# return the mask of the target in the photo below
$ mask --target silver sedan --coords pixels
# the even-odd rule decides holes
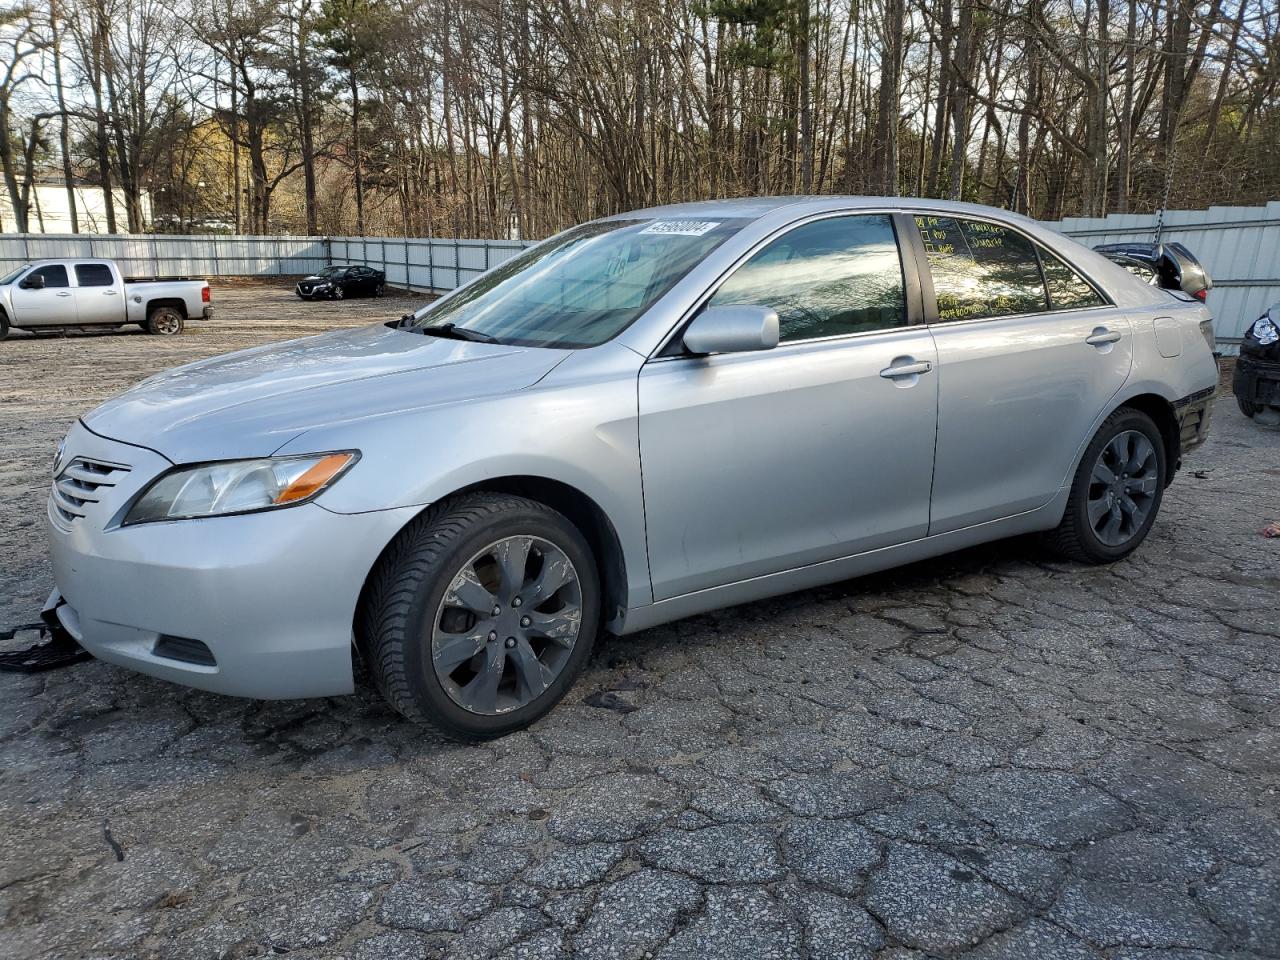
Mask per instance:
[[[104,660],[203,689],[264,699],[350,693],[355,662],[363,660],[386,699],[405,716],[459,738],[493,737],[530,724],[567,693],[602,630],[625,634],[695,613],[867,573],[1003,537],[1041,530],[1052,548],[1083,563],[1114,563],[1143,542],[1183,455],[1204,440],[1216,377],[1209,312],[1194,298],[1148,286],[1119,266],[1032,221],[990,208],[923,200],[783,198],[699,203],[639,211],[580,225],[531,248],[402,321],[249,350],[159,374],[80,418],[59,449],[47,512],[56,587],[48,608],[87,649]]]

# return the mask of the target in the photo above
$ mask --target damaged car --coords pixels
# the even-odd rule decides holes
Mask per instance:
[[[639,210],[582,224],[541,242],[401,320],[265,346],[193,363],[153,377],[77,419],[57,451],[46,514],[55,583],[45,611],[97,658],[214,693],[263,698],[320,697],[352,693],[359,662],[400,714],[458,739],[493,738],[533,723],[568,693],[604,631],[624,635],[703,612],[862,575],[1001,538],[1038,532],[1056,553],[1087,564],[1117,563],[1143,544],[1183,459],[1206,439],[1217,378],[1210,313],[1194,296],[1149,285],[1116,263],[1024,217],[987,207],[920,198],[790,197],[703,202]]]

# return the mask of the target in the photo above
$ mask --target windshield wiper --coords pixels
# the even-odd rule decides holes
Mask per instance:
[[[416,329],[423,334],[445,338],[484,343],[500,343],[501,341],[491,335],[475,330],[458,326],[452,322],[447,322],[442,324],[422,326]]]

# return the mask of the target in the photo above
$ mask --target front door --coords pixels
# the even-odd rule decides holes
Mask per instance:
[[[76,305],[66,266],[59,264],[45,264],[30,272],[23,278],[23,282],[36,275],[43,276],[45,286],[41,289],[26,288],[20,283],[16,285],[11,294],[17,325],[24,327],[72,325],[77,323]]]
[[[762,248],[725,280],[706,303],[768,305],[779,313],[782,340],[775,350],[704,357],[678,355],[657,357],[643,366],[639,379],[640,444],[651,573],[655,599],[659,600],[918,538],[927,532],[936,420],[935,352],[928,328],[907,323],[915,317],[915,287],[908,297],[892,216],[879,214],[829,217],[799,225]]]
[[[1130,326],[1123,310],[1109,304],[1094,286],[1054,253],[1009,226],[982,220],[944,216],[919,216],[918,220],[939,315],[931,325],[938,352],[939,418],[930,535],[1029,511],[1048,502],[1070,478],[1078,451],[1088,439],[1092,426],[1124,383],[1131,365]]]

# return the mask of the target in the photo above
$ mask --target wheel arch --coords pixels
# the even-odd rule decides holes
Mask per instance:
[[[1181,454],[1180,430],[1178,420],[1172,404],[1167,398],[1155,393],[1140,393],[1126,399],[1117,405],[1116,409],[1131,408],[1143,413],[1150,417],[1159,430],[1164,443],[1167,467],[1166,474],[1166,486],[1171,482],[1180,462]]]
[[[156,298],[146,301],[144,314],[148,319],[155,310],[165,307],[174,307],[180,312],[184,320],[189,319],[186,303],[182,298]]]
[[[509,494],[537,501],[561,513],[582,532],[594,553],[602,587],[601,612],[604,625],[614,621],[627,609],[628,595],[625,557],[620,538],[613,523],[600,505],[584,492],[565,482],[535,475],[508,475],[477,481],[452,491],[435,502],[477,492]],[[366,573],[353,614],[353,628],[359,621],[375,571],[402,532],[431,506],[426,505],[414,515],[388,540]],[[352,629],[357,646],[361,647],[360,630]]]

